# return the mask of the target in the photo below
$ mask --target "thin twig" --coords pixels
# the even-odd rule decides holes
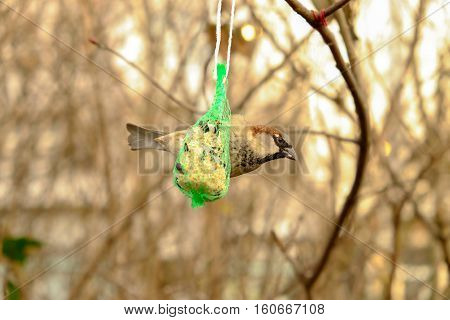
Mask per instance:
[[[409,46],[408,55],[406,59],[401,73],[399,79],[404,79],[408,73],[413,63],[414,58],[416,54],[420,37],[421,29],[421,25],[418,23],[423,20],[426,10],[427,0],[420,0],[418,10],[416,18],[417,28],[415,28],[413,37]],[[402,95],[402,92],[405,86],[405,81],[400,80],[394,88],[390,97],[389,102],[390,109],[386,114],[386,119],[385,119],[383,128],[380,136],[384,136],[390,126],[393,117],[401,118],[396,111],[396,108]]]
[[[278,237],[274,230],[271,230],[271,235],[272,239],[281,252],[292,267],[295,273],[297,278],[304,286],[305,287],[308,298],[312,298],[310,296],[310,292],[306,284],[308,280],[305,275],[301,272],[297,265],[297,264],[290,256],[287,251],[287,249],[283,243]]]
[[[426,219],[420,211],[418,206],[417,201],[411,201],[414,209],[414,215],[425,227],[434,238],[439,245],[441,249],[444,261],[447,267],[448,271],[450,275],[450,252],[448,249],[447,240],[445,236],[444,229],[445,226],[439,214],[439,209],[436,213],[435,221],[435,225]]]
[[[342,96],[339,92],[337,94],[333,95],[326,93],[323,89],[323,87],[319,87],[314,85],[315,84],[311,84],[311,88],[314,92],[323,97],[324,97],[332,102],[336,105],[338,110],[345,114],[352,122],[356,122],[356,120],[352,113],[346,108],[343,97]]]
[[[308,134],[315,135],[321,135],[338,141],[351,143],[355,144],[359,144],[359,141],[355,139],[343,137],[333,134],[321,131],[310,130],[309,129]]]
[[[349,22],[346,18],[344,12],[340,11],[336,13],[336,19],[338,23],[340,32],[345,46],[350,63],[352,69],[357,80],[360,84],[362,80],[362,73],[360,68],[361,66],[357,63],[358,61],[357,56],[355,50],[355,46],[354,42],[356,37],[354,31]]]
[[[117,51],[102,43],[90,37],[89,42],[94,45],[101,50],[109,52],[122,60],[130,66],[136,70],[155,87],[165,95],[173,102],[185,109],[191,112],[196,113],[202,113],[197,110],[185,104],[176,98],[169,92],[166,90],[155,80],[147,73],[143,69],[133,62],[129,60]]]
[[[407,201],[407,194],[402,199],[399,204],[392,204],[392,210],[393,240],[393,250],[390,257],[393,263],[391,265],[391,269],[389,273],[384,299],[388,300],[392,299],[393,286],[396,274],[397,266],[400,254],[401,244],[400,234],[401,220],[401,214],[404,206]]]
[[[263,85],[273,78],[273,76],[289,62],[292,56],[304,43],[308,39],[309,39],[313,32],[310,32],[301,40],[296,44],[286,53],[284,58],[282,62],[268,71],[266,75],[256,84],[251,88],[237,105],[234,111],[237,112],[241,111],[245,105]]]
[[[334,134],[323,131],[314,130],[306,129],[298,129],[296,130],[292,130],[288,132],[291,133],[303,133],[322,136],[336,140],[336,141],[345,142],[356,144],[359,144],[359,140],[344,137]]]
[[[340,9],[347,5],[351,0],[342,0],[333,4],[324,10],[325,14],[325,17],[327,17],[333,14]]]

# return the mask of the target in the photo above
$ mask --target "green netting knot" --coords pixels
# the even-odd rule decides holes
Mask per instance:
[[[174,181],[175,185],[188,197],[192,200],[191,205],[193,208],[203,206],[206,201],[213,201],[225,196],[229,186],[231,166],[229,148],[230,136],[231,113],[226,94],[226,66],[223,64],[217,64],[217,79],[215,96],[211,107],[193,126],[189,128],[183,141],[183,146],[179,151],[173,171]]]

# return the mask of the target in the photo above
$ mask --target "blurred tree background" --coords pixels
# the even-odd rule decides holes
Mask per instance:
[[[244,114],[250,123],[277,125],[292,135],[302,162],[295,164],[284,159],[266,165],[256,173],[232,179],[228,196],[195,211],[177,189],[171,186],[171,156],[151,151],[139,154],[129,151],[125,123],[130,122],[170,131],[194,122],[208,108],[213,96],[214,82],[212,78],[216,1],[150,0],[78,0],[1,0],[0,5],[0,223],[0,290],[11,298],[34,299],[271,299],[440,299],[449,295],[450,173],[449,135],[450,7],[443,0],[354,0],[327,20],[367,103],[370,131],[368,161],[354,206],[335,242],[328,243],[355,177],[359,130],[353,99],[322,37],[282,0],[238,0],[232,48],[229,94],[232,112]],[[231,1],[224,1],[223,16],[222,58],[225,52]],[[333,0],[300,1],[311,10],[329,7]]]

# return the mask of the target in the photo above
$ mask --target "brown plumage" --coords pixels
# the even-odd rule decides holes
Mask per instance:
[[[259,125],[249,125],[241,115],[233,115],[230,139],[231,177],[238,176],[252,171],[256,169],[264,163],[278,159],[285,158],[296,160],[296,152],[283,135],[278,129],[269,126]],[[164,150],[170,152],[176,156],[180,148],[183,147],[183,140],[186,134],[186,130],[169,133],[164,133],[147,129],[131,124],[127,124],[127,129],[130,133],[128,140],[131,150],[150,149]]]

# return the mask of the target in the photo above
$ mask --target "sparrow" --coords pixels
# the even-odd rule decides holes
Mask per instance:
[[[275,160],[285,158],[292,160],[296,160],[297,156],[293,147],[288,141],[281,131],[274,127],[263,125],[249,125],[242,115],[232,115],[231,119],[230,140],[231,178],[254,171],[263,164]],[[125,126],[129,132],[128,141],[131,150],[135,150],[152,149],[170,152],[176,157],[180,148],[184,147],[186,152],[186,147],[183,140],[188,130],[177,131],[169,133],[165,133],[148,129],[129,123]],[[205,127],[209,130],[216,130],[213,128]]]

